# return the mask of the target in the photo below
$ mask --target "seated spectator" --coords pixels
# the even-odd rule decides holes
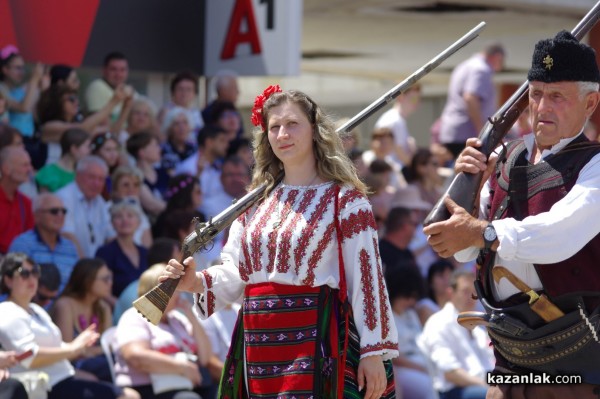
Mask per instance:
[[[48,154],[47,163],[53,163],[57,161],[61,154],[59,145],[60,139],[66,130],[73,128],[78,128],[84,130],[93,135],[97,133],[97,129],[106,128],[108,119],[112,110],[130,96],[131,92],[126,87],[120,88],[116,91],[111,99],[103,108],[80,121],[75,120],[80,112],[77,92],[62,86],[54,86],[43,92],[37,107],[37,112],[40,125],[41,135],[41,139],[48,144]]]
[[[154,237],[161,237],[165,236],[165,228],[174,211],[189,211],[196,210],[202,205],[202,192],[197,178],[187,174],[179,174],[170,179],[169,186],[167,193],[167,204],[165,209],[156,220],[152,227],[152,232]]]
[[[134,100],[130,110],[126,121],[127,123],[126,129],[120,133],[119,138],[121,146],[125,149],[127,139],[136,134],[143,132],[150,133],[159,139],[161,143],[165,141],[157,121],[156,114],[157,113],[155,104],[148,98],[140,96]]]
[[[406,399],[435,399],[437,395],[433,389],[433,382],[427,367],[428,361],[417,345],[417,339],[423,330],[415,306],[418,299],[423,295],[423,280],[419,271],[414,262],[400,262],[393,267],[388,268],[385,277],[395,324],[398,332],[398,348],[401,355],[393,360],[397,396]]]
[[[227,70],[217,71],[216,76],[211,81],[211,85],[214,84],[214,90],[216,93],[216,98],[212,101],[202,110],[202,115],[207,125],[211,115],[216,104],[223,102],[229,102],[235,105],[237,102],[240,94],[236,72]],[[240,123],[240,127],[236,135],[238,138],[243,136],[244,134],[242,118],[238,110],[237,112]]]
[[[409,166],[403,169],[403,172],[407,182],[418,188],[421,199],[429,203],[433,207],[437,202],[443,193],[442,189],[443,179],[438,172],[439,165],[437,158],[433,155],[429,149],[422,148],[417,150]]]
[[[472,272],[458,269],[452,273],[450,283],[452,290],[451,298],[441,310],[430,317],[425,324],[421,339],[421,346],[435,368],[434,381],[434,388],[438,391],[440,399],[457,398],[485,398],[488,387],[486,381],[486,374],[492,370],[494,365],[492,352],[486,332],[479,325],[470,331],[458,324],[456,320],[459,312],[474,311],[477,301],[473,299],[474,289],[474,276]]]
[[[67,284],[59,298],[55,302],[50,312],[51,317],[60,330],[64,342],[71,342],[91,325],[95,325],[97,333],[101,334],[112,325],[112,315],[110,306],[103,300],[111,295],[112,283],[112,273],[101,259],[84,258],[77,262]],[[94,346],[88,347],[82,356],[72,361],[75,368],[84,372],[92,379],[111,382],[112,378],[107,360],[98,342]]]
[[[5,147],[12,146],[24,148],[23,138],[18,130],[11,126],[0,123],[0,150],[4,149]]]
[[[110,218],[106,208],[106,203],[101,195],[108,173],[108,168],[103,159],[93,155],[89,155],[81,159],[76,166],[75,180],[55,193],[64,203],[67,212],[62,232],[71,234],[71,237],[77,240],[83,257],[94,257],[96,250],[108,240],[112,235],[109,222]]]
[[[103,198],[108,201],[111,197],[112,183],[111,176],[116,169],[120,164],[126,164],[126,158],[121,158],[120,145],[116,136],[108,131],[94,135],[90,145],[91,153],[103,159],[108,167],[109,173],[103,191]]]
[[[161,161],[161,151],[158,140],[156,137],[149,133],[142,132],[130,137],[127,141],[127,151],[135,160],[135,166],[141,171],[144,178],[141,190],[141,203],[145,212],[154,217],[164,210],[166,205],[164,198],[167,190],[170,177],[166,169],[159,165]]]
[[[190,392],[181,398],[199,398],[199,386],[208,382],[200,371],[199,366],[205,367],[212,355],[210,343],[191,308],[190,303],[182,300],[176,291],[166,308],[160,323],[156,326],[141,318],[134,307],[129,309],[121,317],[117,326],[115,340],[117,349],[115,370],[117,385],[133,387],[144,399],[161,398],[159,399],[179,398],[179,392]],[[150,374],[177,374],[189,380],[193,389],[176,389],[159,395],[153,391]],[[147,292],[158,283],[158,277],[164,268],[164,265],[155,265],[143,273],[140,278],[138,292],[140,296]],[[178,352],[187,353],[186,359],[174,356]]]
[[[51,67],[49,72],[50,76],[50,86],[63,86],[75,91],[79,90],[80,86],[80,81],[76,70],[72,67],[67,65],[61,64],[56,64]]]
[[[148,252],[148,264],[152,266],[160,263],[165,264],[171,259],[181,259],[180,244],[177,240],[165,237],[158,237],[153,243]],[[139,279],[136,279],[125,288],[119,297],[115,305],[113,313],[113,324],[117,324],[122,314],[132,306],[132,302],[138,298],[138,289]]]
[[[10,244],[15,237],[33,227],[34,223],[30,199],[18,191],[19,186],[27,181],[32,171],[31,161],[28,153],[22,148],[14,146],[10,146],[0,150],[0,216],[0,254],[6,254]]]
[[[123,201],[133,203],[137,205],[141,208],[141,200],[140,196],[143,177],[141,173],[137,168],[129,166],[120,166],[114,172],[111,177],[113,188],[111,195],[112,200],[107,203],[109,211],[112,205]],[[140,224],[134,235],[134,242],[148,249],[151,245],[153,240],[150,222],[148,216],[142,211],[140,214]]]
[[[10,125],[16,128],[30,142],[35,140],[33,136],[35,131],[33,113],[41,91],[45,89],[49,83],[48,79],[44,79],[44,66],[41,64],[36,64],[28,81],[25,76],[25,62],[18,49],[13,45],[8,45],[0,49],[0,90],[6,100],[9,113],[9,121]]]
[[[81,398],[100,399],[123,398],[139,399],[140,395],[128,388],[119,388],[112,384],[84,380],[75,376],[75,371],[69,361],[79,357],[100,338],[93,325],[89,326],[71,342],[63,342],[58,328],[44,309],[31,302],[36,293],[39,274],[38,265],[24,254],[12,253],[4,258],[0,265],[0,290],[9,295],[8,301],[0,303],[0,312],[3,316],[0,320],[0,343],[4,349],[21,353],[32,350],[34,354],[9,369],[13,373],[29,370],[45,372],[48,376],[51,389],[48,393],[48,399]]]
[[[40,271],[40,277],[38,281],[38,287],[37,292],[32,301],[34,303],[48,311],[50,307],[57,298],[60,292],[61,276],[58,267],[52,263],[39,263]]]
[[[9,126],[10,121],[6,98],[5,94],[1,91],[0,92],[0,126]],[[20,132],[16,129],[15,129],[19,134],[20,136]],[[0,146],[1,150],[2,146]]]
[[[394,154],[394,136],[392,130],[388,128],[379,128],[372,131],[370,149],[362,153],[362,158],[366,166],[369,167],[376,160],[384,161],[391,167],[392,171],[390,174],[390,183],[395,189],[399,189],[407,185],[406,181],[399,163],[395,161]]]
[[[237,156],[243,160],[251,171],[255,163],[253,152],[252,144],[250,140],[245,138],[239,138],[230,142],[228,148],[226,155],[226,159],[232,156]]]
[[[143,271],[148,268],[147,257],[147,249],[134,243],[133,236],[140,222],[140,210],[137,205],[126,202],[121,202],[112,206],[110,210],[111,221],[116,234],[116,238],[99,248],[96,253],[96,257],[104,260],[109,268],[113,273],[114,279],[114,283],[112,287],[112,297],[109,299],[112,306],[118,297],[128,284],[139,277]]]
[[[60,280],[59,293],[63,290],[70,276],[75,264],[80,257],[76,244],[72,239],[61,232],[65,222],[65,216],[67,212],[62,200],[56,195],[49,193],[42,193],[33,200],[33,208],[35,224],[34,228],[16,237],[11,244],[8,251],[25,253],[37,263],[54,263],[60,272]]]
[[[162,166],[172,175],[177,166],[183,161],[195,153],[196,149],[196,138],[193,129],[193,123],[186,109],[179,107],[173,107],[166,112],[163,122],[163,131],[167,138],[166,142],[162,144]]]
[[[169,111],[176,107],[184,108],[190,121],[190,128],[193,135],[192,140],[194,140],[198,132],[205,124],[197,103],[199,91],[199,78],[192,71],[183,71],[176,74],[171,81],[170,85],[171,101],[165,105],[161,111],[158,119],[164,126],[165,117]]]
[[[419,301],[418,311],[421,322],[424,325],[427,319],[433,314],[441,310],[450,299],[452,294],[452,290],[450,286],[450,277],[454,269],[454,265],[446,259],[441,259],[430,265],[427,276],[426,283],[427,281],[426,297]]]
[[[228,207],[232,205],[233,201],[242,197],[247,194],[247,188],[251,182],[250,170],[247,165],[240,157],[232,156],[224,160],[221,171],[220,180],[223,189],[220,193],[216,193],[204,200],[198,208],[202,213],[208,217],[214,217],[220,213]]]
[[[226,137],[229,143],[237,138],[238,138],[237,134],[241,126],[241,122],[238,111],[233,103],[228,101],[220,101],[215,103],[211,110],[210,117],[205,121],[209,125],[221,127],[226,133]]]
[[[199,177],[202,191],[206,199],[208,197],[220,193],[223,189],[220,180],[221,168],[223,160],[228,148],[228,141],[226,137],[226,133],[221,127],[206,126],[199,131],[198,140],[198,149],[196,153],[188,158],[179,165],[175,172],[178,174],[186,173],[190,175]]]
[[[410,209],[400,207],[396,207],[391,210],[385,223],[385,233],[379,242],[379,249],[384,271],[394,267],[398,262],[406,262],[411,263],[416,261],[414,255],[408,246],[414,234],[417,222],[413,213]]]
[[[72,128],[66,130],[60,139],[61,156],[56,162],[47,164],[38,171],[35,176],[35,180],[39,191],[46,191],[55,192],[70,183],[75,179],[75,167],[77,162],[84,157],[90,154],[90,144],[91,136],[85,131],[79,128]]]
[[[377,223],[379,231],[387,218],[392,206],[392,199],[397,190],[391,184],[391,178],[393,171],[392,167],[384,160],[374,160],[369,166],[367,174],[364,178],[365,183],[369,189],[369,200],[372,206],[375,219]]]
[[[91,113],[96,113],[102,110],[112,99],[117,91],[126,86],[128,78],[129,69],[128,61],[125,55],[119,52],[110,52],[104,57],[102,72],[102,77],[94,80],[89,84],[84,93],[86,109]],[[111,111],[109,115],[112,122],[116,121],[121,113],[122,109],[122,104],[117,104]],[[127,90],[131,92],[130,96],[136,96],[131,87]]]

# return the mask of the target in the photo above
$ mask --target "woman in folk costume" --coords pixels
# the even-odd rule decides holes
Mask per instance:
[[[393,373],[389,359],[397,356],[397,336],[381,266],[375,220],[362,183],[345,153],[341,139],[324,113],[307,95],[298,91],[281,92],[280,86],[269,86],[255,101],[251,121],[258,127],[254,139],[255,166],[252,186],[267,185],[264,197],[231,225],[228,241],[222,252],[222,264],[197,273],[184,273],[184,266],[172,259],[159,280],[182,277],[177,289],[197,293],[194,306],[201,318],[206,318],[243,295],[243,304],[221,381],[220,398],[389,398],[394,397]],[[191,257],[183,261],[189,271],[196,269]]]

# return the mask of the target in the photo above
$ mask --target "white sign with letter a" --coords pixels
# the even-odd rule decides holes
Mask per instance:
[[[251,76],[274,75],[298,75],[301,55],[301,35],[303,0],[207,0],[206,5],[204,60],[205,60],[205,75],[213,77],[218,70],[234,70],[240,75]]]

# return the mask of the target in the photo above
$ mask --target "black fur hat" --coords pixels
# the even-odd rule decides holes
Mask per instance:
[[[577,81],[596,82],[600,83],[600,74],[597,63],[594,49],[589,46],[579,42],[571,33],[564,30],[556,35],[553,39],[547,39],[541,40],[536,44],[532,59],[532,64],[528,74],[528,81],[540,81],[548,83],[562,81]]]

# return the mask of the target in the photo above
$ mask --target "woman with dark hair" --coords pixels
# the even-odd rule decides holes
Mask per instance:
[[[341,397],[387,398],[394,396],[393,372],[390,360],[398,355],[397,331],[394,325],[377,246],[376,226],[364,183],[358,178],[332,122],[315,102],[302,92],[292,90],[282,92],[279,86],[270,86],[256,98],[251,121],[257,126],[254,138],[256,164],[250,189],[263,185],[265,189],[255,205],[232,223],[226,245],[221,254],[222,263],[197,273],[189,272],[197,267],[191,256],[182,262],[171,259],[160,279],[180,278],[177,289],[196,293],[194,304],[198,314],[203,320],[243,296],[243,305],[221,383],[221,393],[224,398],[247,389],[249,397],[276,397],[284,390],[288,396]],[[258,368],[268,370],[262,376]]]
[[[202,193],[199,182],[197,178],[187,174],[180,174],[171,178],[169,182],[169,187],[167,191],[167,204],[165,210],[161,213],[152,227],[153,237],[161,237],[166,236],[180,240],[179,234],[166,234],[167,224],[171,222],[173,212],[178,211],[196,211],[202,202]],[[195,215],[200,216],[204,219],[203,215],[198,211]]]
[[[120,144],[117,136],[110,132],[103,132],[93,135],[90,145],[91,154],[96,155],[103,159],[108,167],[109,172],[103,190],[102,195],[105,200],[109,200],[111,198],[112,184],[112,180],[111,178],[113,173],[120,164],[126,162],[125,156],[121,157]]]
[[[66,286],[50,311],[50,315],[61,331],[62,337],[65,342],[71,342],[90,325],[95,325],[97,333],[101,334],[112,325],[112,313],[109,305],[102,300],[111,296],[112,280],[112,273],[102,259],[83,258],[76,263]],[[73,361],[75,368],[83,371],[93,378],[111,382],[110,368],[100,346],[95,345],[86,349],[83,356]]]
[[[429,149],[419,148],[413,157],[409,167],[403,169],[403,173],[408,183],[416,186],[419,190],[420,195],[422,200],[429,202],[432,206],[435,205],[443,193],[441,188],[443,181],[438,172],[439,165],[437,159]]]
[[[190,71],[181,71],[175,75],[171,81],[170,85],[171,101],[166,104],[160,111],[158,119],[160,123],[164,125],[166,115],[172,108],[179,107],[184,109],[190,122],[190,130],[196,133],[204,126],[204,121],[197,102],[199,93],[199,79],[197,75]]]
[[[395,325],[398,332],[398,349],[401,355],[393,359],[397,396],[404,399],[433,399],[437,397],[433,388],[433,382],[427,367],[427,359],[421,352],[417,344],[417,339],[423,329],[415,306],[417,302],[423,295],[423,280],[418,268],[414,262],[402,262],[387,268],[385,276]]]
[[[33,355],[21,360],[18,365],[10,368],[11,373],[26,371],[36,371],[45,372],[48,376],[51,389],[48,393],[47,399],[81,398],[96,399],[128,398],[139,399],[139,395],[128,388],[119,388],[112,384],[98,381],[90,381],[78,378],[73,367],[69,361],[80,357],[100,338],[95,325],[88,325],[72,342],[64,342],[59,329],[45,310],[31,301],[36,294],[40,275],[39,266],[24,253],[8,253],[0,264],[0,291],[4,294],[8,294],[8,300],[0,304],[0,343],[4,349],[14,351],[20,354],[32,349]]]
[[[25,80],[25,62],[18,49],[13,45],[8,45],[0,49],[0,91],[2,91],[7,103],[10,123],[13,127],[17,128],[23,136],[29,139],[33,139],[34,133],[34,123],[33,112],[40,95],[40,91],[45,89],[49,83],[44,77],[44,66],[41,64],[36,64],[29,79]]]
[[[72,128],[79,128],[84,130],[91,134],[95,133],[96,129],[104,125],[106,127],[107,122],[113,109],[123,101],[130,95],[129,91],[125,88],[118,88],[111,99],[103,108],[81,120],[77,119],[80,111],[77,91],[65,86],[54,86],[43,92],[37,107],[37,113],[40,125],[41,137],[42,141],[49,143],[49,149],[48,162],[52,162],[53,158],[57,158],[61,155],[58,150],[53,151],[53,147],[58,147],[58,143],[66,130]]]
[[[56,64],[51,67],[49,72],[50,76],[50,86],[63,86],[75,91],[79,90],[80,86],[80,81],[76,70],[72,67],[67,65],[61,64]]]
[[[210,117],[206,122],[208,124],[218,126],[225,130],[228,141],[230,142],[239,137],[238,134],[240,130],[241,123],[238,112],[234,104],[228,101],[220,101],[215,103],[211,110]]]

